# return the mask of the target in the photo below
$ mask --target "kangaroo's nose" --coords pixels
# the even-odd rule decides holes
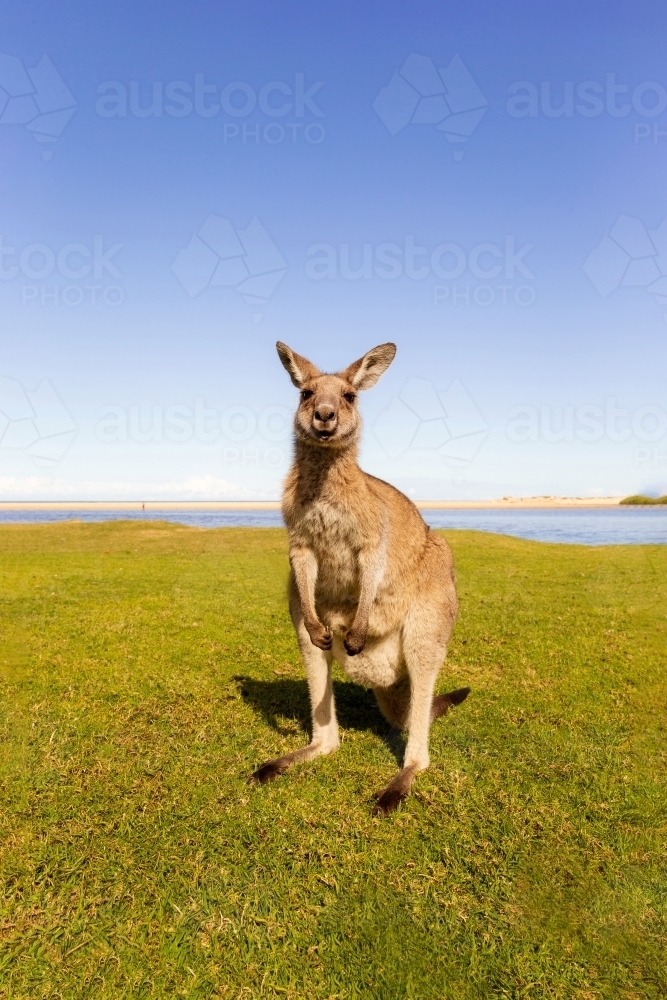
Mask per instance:
[[[322,422],[326,422],[333,419],[335,415],[334,410],[329,407],[321,407],[317,410],[316,410],[314,415],[316,419]]]

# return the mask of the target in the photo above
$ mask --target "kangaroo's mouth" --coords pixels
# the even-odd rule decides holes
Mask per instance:
[[[318,441],[325,442],[329,441],[336,436],[337,427],[330,429],[319,429],[315,427],[311,427],[311,432],[314,438]]]
[[[345,447],[355,435],[354,430],[344,431],[338,423],[334,428],[329,430],[316,428],[312,424],[307,428],[301,426],[297,423],[296,428],[297,434],[301,439],[306,441],[313,445],[321,446],[326,449]]]

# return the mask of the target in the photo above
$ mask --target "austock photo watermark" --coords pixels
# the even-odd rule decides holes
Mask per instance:
[[[667,216],[656,229],[647,230],[640,219],[621,214],[608,233],[604,235],[598,246],[590,252],[583,265],[584,270],[594,287],[603,298],[620,288],[644,289],[652,295],[659,306],[667,307]],[[663,315],[667,322],[667,311]]]
[[[430,56],[411,53],[386,86],[381,88],[373,104],[374,110],[393,137],[409,125],[430,126],[438,130],[454,148],[454,159],[463,159],[464,146],[474,133],[488,109],[488,101],[460,57],[456,54],[445,67],[438,67]],[[655,144],[667,138],[667,121],[653,121],[667,111],[667,88],[662,82],[647,80],[634,84],[626,83],[613,72],[607,72],[603,80],[585,79],[578,81],[539,81],[520,80],[511,84],[507,91],[506,113],[513,118],[575,118],[594,119],[605,115],[614,119],[629,119],[632,127],[631,135],[635,144],[650,142]]]
[[[631,123],[631,135],[635,144],[647,141],[656,144],[667,137],[667,119],[661,123],[649,121],[664,114],[667,109],[667,87],[658,81],[647,81],[631,84],[618,79],[616,72],[607,72],[602,80],[587,79],[579,81],[543,81],[539,83],[523,80],[512,83],[508,89],[506,109],[508,115],[513,118],[570,119],[574,118],[593,119],[605,116],[621,120],[628,119]]]
[[[52,157],[53,146],[69,122],[77,107],[77,102],[48,56],[43,55],[34,68],[27,67],[16,55],[0,53],[0,126],[22,127],[26,129],[42,147],[42,156],[45,161]]]
[[[384,281],[393,281],[404,277],[412,281],[428,283],[429,295],[434,306],[505,306],[513,304],[523,307],[534,305],[537,295],[528,259],[536,244],[520,242],[512,235],[506,235],[501,242],[481,242],[469,247],[453,242],[441,242],[434,247],[420,246],[413,235],[407,235],[398,242],[366,243],[356,246],[349,244],[316,243],[307,248],[305,274],[312,280],[343,280],[354,281],[378,278]]]
[[[452,381],[446,390],[440,390],[431,380],[412,376],[385,410],[380,413],[372,427],[373,433],[390,459],[396,460],[411,452],[436,465],[462,470],[472,462],[487,437],[488,424],[467,389],[459,379]]]
[[[223,467],[278,469],[286,465],[290,454],[289,441],[291,434],[292,414],[288,407],[278,404],[267,405],[259,411],[243,404],[232,405],[220,410],[207,404],[204,396],[197,396],[192,403],[121,406],[109,403],[98,411],[94,431],[96,439],[103,444],[121,444],[132,442],[143,445],[195,443],[219,447]]]
[[[506,436],[512,442],[517,444],[542,442],[551,444],[579,442],[593,444],[603,441],[632,446],[634,463],[638,467],[667,468],[667,411],[656,404],[644,404],[633,409],[619,404],[615,396],[607,396],[602,403],[560,406],[520,404],[511,408],[507,415]]]
[[[438,67],[429,56],[411,53],[398,70],[394,72],[388,84],[380,89],[373,104],[375,112],[391,135],[396,135],[409,125],[428,126],[437,129],[452,147],[455,160],[462,160],[465,145],[479,124],[487,109],[488,102],[459,56],[455,54],[445,67]]]
[[[27,306],[54,306],[73,307],[85,305],[118,306],[126,299],[122,284],[123,278],[116,257],[122,249],[121,243],[111,243],[99,234],[86,239],[55,246],[42,242],[34,242],[20,246],[0,235],[0,282],[15,283],[19,291],[21,305]]]
[[[94,111],[101,119],[181,119],[193,116],[219,123],[222,144],[229,147],[254,146],[319,145],[327,138],[322,103],[324,82],[297,71],[284,79],[253,83],[246,80],[216,81],[204,72],[195,72],[186,79],[156,80],[107,80],[95,85]],[[489,101],[458,54],[451,53],[442,59],[412,52],[378,90],[372,109],[392,137],[410,126],[434,128],[447,142],[456,160],[462,160],[466,146],[489,109]],[[505,114],[516,119],[597,119],[605,116],[630,123],[633,143],[657,144],[667,140],[667,86],[658,80],[627,82],[616,72],[606,72],[600,79],[516,81],[507,88]],[[44,54],[33,67],[16,54],[0,53],[0,126],[22,127],[41,145],[43,159],[50,160],[55,145],[77,109],[78,102],[49,57]]]
[[[287,269],[287,263],[261,222],[255,217],[244,227],[235,228],[230,220],[221,216],[209,215],[187,244],[177,255],[172,265],[172,271],[188,295],[193,298],[209,287],[216,289],[234,289],[249,306],[264,306],[275,291]]]
[[[61,459],[76,436],[77,425],[50,380],[43,380],[32,390],[25,387],[18,379],[0,375],[0,450],[25,452],[38,466],[51,467]]]
[[[273,80],[256,86],[246,81],[237,80],[220,84],[206,79],[205,73],[195,73],[191,80],[140,82],[106,81],[97,86],[96,114],[104,119],[133,117],[138,119],[163,118],[183,119],[193,115],[206,120],[216,119],[222,122],[222,140],[225,145],[263,145],[271,146],[302,143],[318,146],[327,136],[321,120],[326,116],[319,103],[324,81],[307,81],[305,74],[297,72],[289,81]]]
[[[517,240],[513,235],[507,235],[499,242],[481,242],[469,247],[450,241],[431,247],[419,244],[413,235],[407,235],[398,242],[365,242],[359,245],[318,242],[305,249],[305,276],[314,281],[368,281],[374,279],[393,281],[402,278],[425,283],[433,306],[533,305],[537,298],[530,256],[536,245]],[[210,214],[173,261],[172,270],[188,296],[195,298],[207,289],[234,289],[250,307],[263,307],[275,292],[287,270],[287,262],[276,244],[260,221],[255,216],[245,227],[235,227],[229,218]]]
[[[446,466],[455,470],[465,470],[478,456],[489,435],[490,427],[478,404],[460,379],[454,379],[444,391],[430,379],[410,377],[400,392],[378,416],[372,426],[372,431],[390,460],[402,459],[411,454],[429,463],[430,469]],[[631,447],[633,464],[638,468],[667,468],[667,410],[654,404],[646,404],[633,408],[621,405],[615,396],[608,396],[600,403],[562,406],[522,404],[511,407],[506,417],[505,437],[514,444],[540,443],[549,445],[568,444],[575,442],[592,445],[604,442]]]

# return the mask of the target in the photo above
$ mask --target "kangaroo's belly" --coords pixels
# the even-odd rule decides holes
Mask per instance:
[[[401,646],[400,631],[396,631],[379,639],[370,639],[361,653],[353,657],[347,656],[341,636],[334,634],[333,645],[334,657],[350,679],[367,688],[388,688],[407,672]]]

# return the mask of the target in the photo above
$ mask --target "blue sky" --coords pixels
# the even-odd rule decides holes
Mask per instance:
[[[327,369],[340,368],[378,342],[394,340],[400,348],[394,365],[364,401],[363,466],[425,500],[538,494],[601,495],[667,490],[667,226],[667,81],[664,4],[563,4],[548,12],[531,3],[405,4],[105,4],[24,3],[4,14],[0,67],[0,235],[0,499],[276,498],[290,457],[289,416],[295,394],[274,353],[279,338]]]

